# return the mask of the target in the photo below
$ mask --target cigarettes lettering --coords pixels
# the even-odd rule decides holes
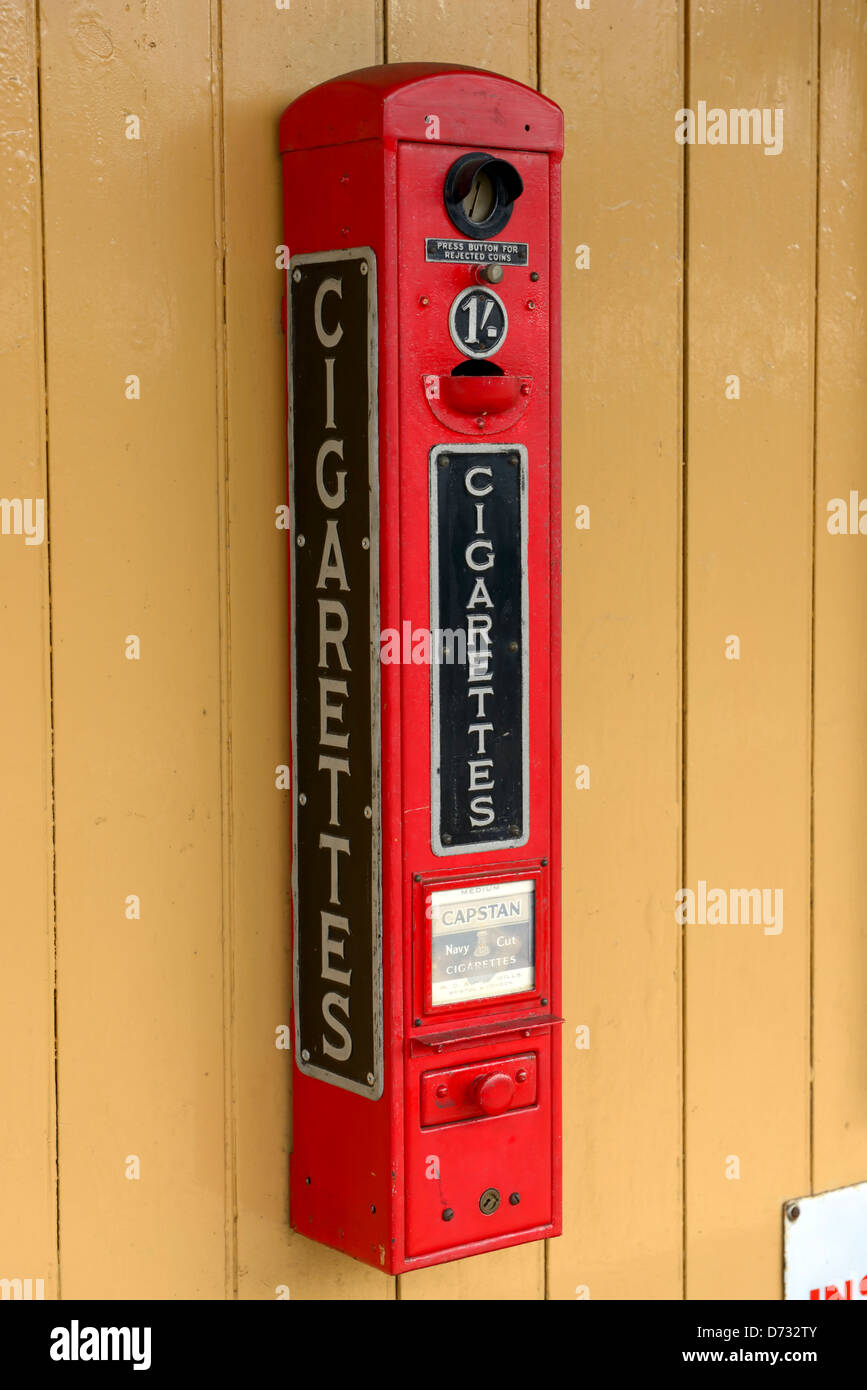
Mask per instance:
[[[470,717],[467,729],[471,743],[475,739],[477,757],[468,760],[468,790],[474,794],[469,804],[469,824],[475,828],[490,825],[495,821],[494,796],[497,789],[493,774],[493,759],[484,756],[486,735],[494,732],[494,725],[486,716],[488,698],[493,705],[494,687],[491,671],[491,632],[493,620],[489,612],[476,613],[476,608],[494,609],[483,573],[492,569],[496,560],[492,543],[485,535],[485,504],[483,500],[475,502],[476,527],[475,534],[483,539],[475,539],[466,547],[465,562],[477,576],[467,607],[467,698]],[[493,491],[492,470],[489,466],[477,465],[467,471],[464,482],[465,489],[471,497],[484,499]]]

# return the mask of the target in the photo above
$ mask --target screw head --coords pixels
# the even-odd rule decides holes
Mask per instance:
[[[305,793],[299,793],[298,800],[300,805],[303,806],[307,804],[307,798]]]
[[[415,1019],[414,1020],[414,1026],[419,1027],[421,1026],[422,1022],[421,1018],[417,1018]]]
[[[304,535],[299,533],[296,539],[296,543],[299,548],[304,546],[306,543],[306,539]]]
[[[454,1210],[450,1208],[445,1208],[442,1214],[442,1219],[447,1222],[452,1220],[455,1214]]]
[[[375,1081],[375,1075],[371,1072],[367,1072],[367,1082],[369,1085],[373,1085]]]
[[[514,1192],[510,1194],[509,1201],[512,1206],[516,1206],[520,1204],[521,1197],[519,1193]]]
[[[450,458],[447,454],[441,454],[439,457],[439,465],[442,467],[448,467],[451,461]]]
[[[521,1068],[516,1072],[515,1077],[516,1082],[520,1084],[525,1082],[527,1080],[528,1074],[525,1069]]]
[[[509,463],[516,466],[520,463],[520,456],[516,454],[512,454],[509,458]]]
[[[444,833],[441,838],[444,844],[452,844],[452,837],[449,833]]]
[[[535,310],[536,306],[536,301],[531,299],[527,301],[527,306],[528,310]]]
[[[303,1049],[301,1053],[302,1060],[306,1062],[310,1061],[310,1054],[307,1049]]]
[[[364,806],[364,816],[368,819],[372,819],[372,808],[369,806]]]
[[[363,549],[368,550],[370,549],[370,541],[368,537],[364,537],[361,543]]]
[[[444,1084],[440,1084],[436,1089],[436,1094],[438,1098],[443,1098],[447,1097],[448,1093],[448,1087]]]
[[[301,270],[296,268],[293,272],[292,280],[296,283],[300,282],[302,275]]]
[[[534,282],[538,282],[540,278],[540,273],[537,271],[532,271],[530,274],[530,279]]]
[[[361,261],[360,266],[360,272],[362,276],[367,276],[369,268],[367,263],[365,261]]]
[[[420,306],[425,307],[429,306],[430,300],[428,295],[424,295],[420,297],[419,302]]]
[[[788,1219],[792,1222],[797,1220],[800,1215],[800,1209],[797,1204],[788,1208],[787,1213]]]

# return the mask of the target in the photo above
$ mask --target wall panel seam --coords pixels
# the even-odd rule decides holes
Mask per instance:
[[[54,699],[53,597],[52,593],[50,480],[48,366],[46,243],[42,96],[41,0],[35,0],[32,14],[36,76],[36,94],[37,146],[39,163],[38,190],[39,207],[38,230],[41,295],[42,373],[41,390],[43,407],[44,475],[46,522],[46,593],[48,664],[48,722],[50,822],[50,938],[53,1035],[54,1145],[54,1173],[56,1289],[57,1300],[62,1299],[59,1144],[58,1026],[56,844]]]
[[[688,473],[689,379],[689,259],[690,173],[690,147],[686,144],[682,145],[681,273],[681,439],[680,634],[680,702],[680,757],[681,820],[680,835],[680,883],[685,885],[687,878],[687,810],[688,788],[687,778],[688,716],[687,692],[688,652]],[[682,1299],[687,1299],[687,1260],[688,1238],[687,1205],[687,945],[685,923],[680,929],[681,1130],[681,1178],[682,1250],[681,1259]],[[691,76],[690,53],[691,29],[691,0],[683,0],[682,17],[682,102],[684,108],[691,106]]]
[[[816,523],[817,511],[819,356],[819,293],[821,217],[821,75],[822,0],[816,0],[815,29],[814,133],[816,190],[815,195],[813,314],[812,453],[812,508],[810,565],[811,569],[810,631],[809,786],[809,958],[808,975],[809,997],[809,1028],[808,1051],[809,1060],[808,1113],[809,1138],[808,1142],[810,1191],[815,1192],[815,1060],[814,1056],[815,1036],[815,683],[816,655]]]
[[[221,814],[221,936],[223,979],[224,1170],[225,1278],[227,1298],[238,1299],[237,1091],[235,1039],[233,805],[231,702],[232,686],[229,465],[227,341],[225,117],[223,83],[222,0],[210,0],[211,111],[214,187],[215,299],[215,394],[217,453],[218,565],[220,600],[220,686]]]

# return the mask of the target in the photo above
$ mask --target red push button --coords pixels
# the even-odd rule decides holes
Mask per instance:
[[[476,1103],[486,1114],[497,1114],[509,1108],[515,1089],[515,1082],[511,1076],[502,1072],[497,1072],[488,1076],[478,1078],[474,1087]]]

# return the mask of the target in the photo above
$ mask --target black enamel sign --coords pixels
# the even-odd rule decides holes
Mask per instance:
[[[382,1016],[381,989],[378,599],[376,381],[376,261],[370,249],[292,257],[289,274],[291,589],[293,700],[293,853],[295,1060],[303,1072],[374,1098],[382,1091]]]
[[[498,264],[524,266],[528,265],[528,244],[504,241],[481,241],[432,237],[425,239],[425,258],[427,262],[448,262],[478,264]]]
[[[431,621],[436,659],[432,668],[432,848],[439,855],[522,845],[528,838],[527,529],[526,449],[522,446],[441,445],[430,455],[431,561]]]
[[[449,331],[455,346],[466,355],[473,358],[482,358],[490,356],[502,347],[508,330],[508,316],[504,303],[494,291],[474,286],[460,292],[453,301],[449,316]]]

